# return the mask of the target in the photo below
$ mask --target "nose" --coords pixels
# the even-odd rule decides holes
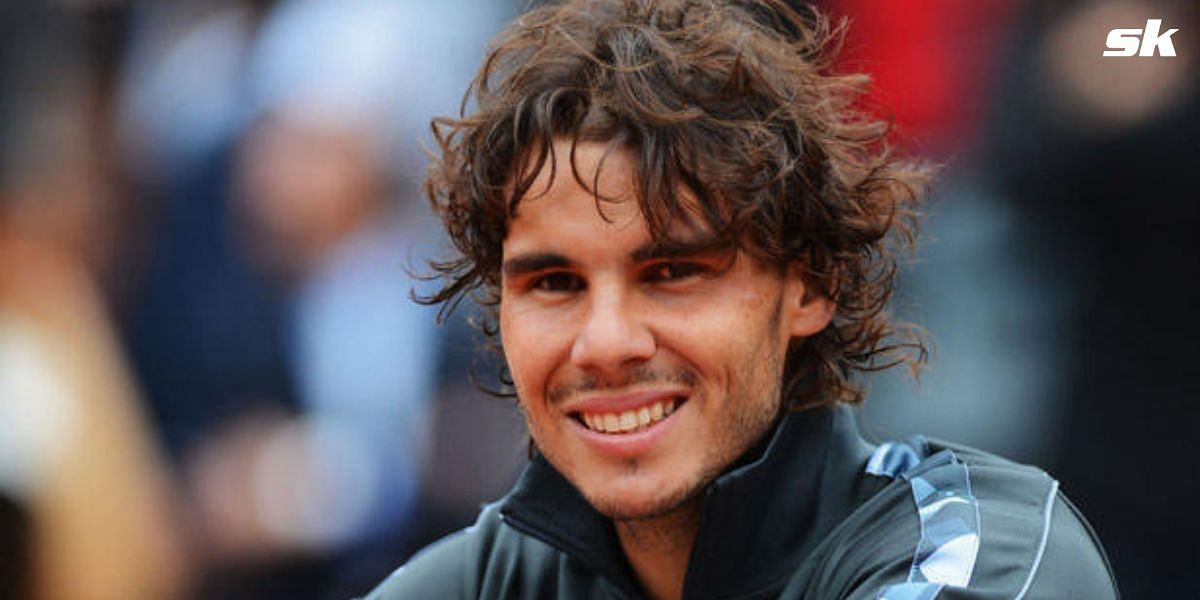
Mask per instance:
[[[656,340],[645,320],[646,315],[619,285],[605,287],[593,284],[583,323],[574,340],[571,351],[571,362],[579,368],[603,374],[620,376],[621,372],[632,364],[650,359],[656,351]]]

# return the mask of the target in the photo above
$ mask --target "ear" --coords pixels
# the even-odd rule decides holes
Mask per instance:
[[[786,330],[790,337],[810,337],[822,331],[831,321],[836,310],[834,301],[814,287],[809,287],[804,267],[798,263],[788,268],[785,282],[784,305],[782,313]]]

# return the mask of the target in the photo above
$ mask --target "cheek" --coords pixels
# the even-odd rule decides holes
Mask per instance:
[[[686,336],[693,351],[688,360],[703,370],[711,384],[725,400],[712,408],[718,410],[741,410],[745,402],[775,403],[772,392],[782,375],[782,353],[787,341],[779,333],[778,307],[774,299],[748,294],[731,297],[729,302],[710,304],[710,310],[692,312],[679,329],[680,335]]]
[[[561,329],[530,311],[523,311],[518,308],[509,310],[502,307],[500,313],[500,337],[506,361],[523,405],[530,400],[541,398],[546,382],[554,367],[554,357],[561,354],[559,338]]]
[[[736,294],[722,302],[712,301],[703,302],[682,312],[673,328],[677,336],[688,340],[687,345],[697,349],[712,361],[728,364],[760,359],[762,351],[769,346],[780,342],[778,319],[773,317],[777,309],[775,303],[755,295]]]

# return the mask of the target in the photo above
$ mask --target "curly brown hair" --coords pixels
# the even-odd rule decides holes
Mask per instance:
[[[443,281],[442,289],[422,301],[442,304],[442,318],[470,295],[485,309],[479,323],[488,341],[496,342],[502,248],[509,220],[547,162],[555,169],[552,141],[607,141],[610,149],[632,152],[638,202],[653,238],[662,240],[672,219],[696,217],[734,247],[779,268],[801,264],[811,288],[836,302],[835,318],[823,332],[790,344],[784,366],[784,394],[789,408],[863,400],[864,390],[853,374],[908,363],[914,372],[927,355],[916,329],[891,320],[885,311],[894,288],[898,253],[914,246],[918,205],[932,168],[897,157],[888,144],[889,124],[862,111],[859,101],[869,81],[866,75],[835,73],[832,60],[845,32],[845,20],[835,25],[813,8],[795,10],[780,0],[570,0],[526,12],[496,39],[466,95],[459,118],[437,118],[431,126],[439,149],[425,186],[431,202],[444,223],[458,255],[431,264]]]

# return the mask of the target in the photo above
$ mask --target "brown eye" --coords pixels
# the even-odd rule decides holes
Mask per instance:
[[[706,266],[698,263],[680,262],[669,262],[656,265],[650,270],[647,279],[651,281],[667,282],[681,280],[696,276],[702,275],[708,271]]]
[[[540,291],[559,293],[579,291],[584,287],[582,279],[574,274],[563,272],[557,272],[544,275],[535,279],[531,284],[531,288]]]

